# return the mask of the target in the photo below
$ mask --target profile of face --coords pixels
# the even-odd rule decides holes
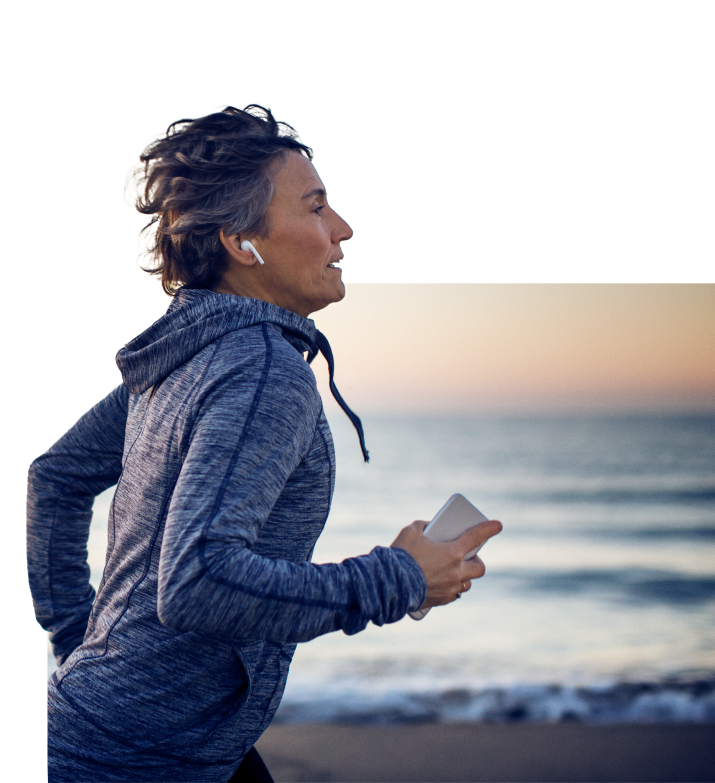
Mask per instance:
[[[269,301],[304,317],[342,299],[345,294],[341,268],[337,265],[343,258],[340,243],[351,238],[353,229],[328,204],[326,190],[311,161],[297,152],[289,151],[276,163],[279,167],[274,178],[274,194],[267,210],[269,231],[266,237],[233,236],[221,238],[234,263],[240,265],[241,279],[239,286],[233,286],[233,292]],[[249,239],[265,262],[261,266],[249,251],[240,248],[240,241]],[[232,279],[230,269],[218,291],[228,292],[226,284]]]

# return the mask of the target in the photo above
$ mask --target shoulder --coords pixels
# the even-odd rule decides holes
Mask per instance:
[[[266,322],[258,324],[228,333],[217,341],[205,379],[206,391],[220,387],[226,391],[233,389],[239,393],[250,388],[253,396],[260,397],[262,402],[292,415],[302,413],[316,419],[323,408],[313,372],[300,352],[283,337],[280,327]]]
[[[266,370],[277,375],[284,374],[291,378],[298,377],[312,387],[317,389],[313,373],[303,356],[283,335],[280,327],[268,322],[264,322],[230,332],[216,341],[215,354],[212,359],[212,364],[219,370],[232,368],[244,370],[251,366],[256,371]]]

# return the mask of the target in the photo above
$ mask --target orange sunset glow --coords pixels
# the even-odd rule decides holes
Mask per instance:
[[[522,410],[715,411],[715,285],[404,285],[348,284],[346,299],[313,316],[318,327],[330,338],[336,360],[336,382],[350,404],[358,408],[390,411],[407,410],[443,411]],[[316,361],[315,366],[324,399],[328,399],[323,362]]]

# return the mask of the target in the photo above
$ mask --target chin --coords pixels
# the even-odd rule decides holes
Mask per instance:
[[[345,297],[345,286],[341,283],[339,287],[334,288],[330,295],[318,304],[319,303],[314,304],[311,309],[311,313],[319,311],[326,308],[331,304],[339,302]]]

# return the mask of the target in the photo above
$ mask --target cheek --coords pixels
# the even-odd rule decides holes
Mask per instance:
[[[322,278],[326,266],[329,261],[332,250],[330,235],[320,224],[306,225],[300,222],[296,222],[291,226],[284,227],[279,236],[275,235],[275,239],[281,241],[276,243],[278,252],[284,261],[288,275],[295,280],[301,279],[306,282]]]
[[[329,239],[323,231],[316,231],[305,237],[303,245],[303,255],[307,267],[312,267],[314,270],[322,272],[326,265],[329,261],[332,247]]]
[[[329,236],[324,230],[314,232],[312,239],[312,245],[316,253],[320,254],[324,257],[330,254],[331,244]]]

